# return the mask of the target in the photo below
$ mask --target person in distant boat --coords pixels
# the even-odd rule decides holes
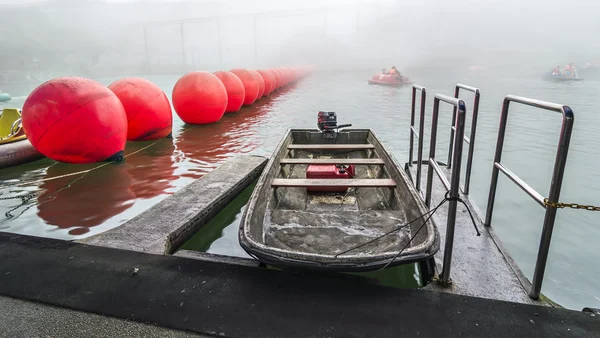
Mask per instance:
[[[380,73],[385,74],[389,74],[388,70],[386,68],[382,69],[382,72]]]
[[[569,64],[565,66],[564,70],[563,77],[567,77],[572,78],[576,77],[576,73],[575,68],[573,63],[569,63]]]
[[[561,76],[560,67],[561,66],[556,66],[552,71],[551,76]]]
[[[390,69],[390,74],[395,76],[397,78],[401,78],[401,74],[400,73],[396,68],[395,66],[392,66],[391,71]]]
[[[574,64],[572,63],[569,64],[571,71],[571,76],[572,78],[576,78],[578,77],[576,69]]]

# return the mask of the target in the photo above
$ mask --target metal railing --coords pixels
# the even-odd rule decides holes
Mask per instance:
[[[510,101],[561,113],[563,117],[550,188],[549,192],[548,201],[556,203],[559,199],[568,152],[574,119],[574,114],[570,107],[558,104],[521,97],[509,95],[504,99],[502,111],[489,193],[486,216],[484,224],[491,227],[492,216],[499,173],[501,171],[546,210],[541,238],[530,292],[529,296],[534,299],[539,299],[544,274],[556,215],[557,207],[547,206],[542,195],[535,190],[502,164],[501,160]]]
[[[463,89],[475,93],[473,108],[470,136],[469,137],[465,136],[463,138],[465,142],[469,145],[468,158],[467,156],[465,183],[463,193],[469,195],[470,180],[474,147],[478,114],[480,95],[480,89],[459,83],[455,87],[455,92],[454,97],[458,99],[460,89]],[[451,127],[449,147],[447,167],[451,170],[452,161],[455,127],[454,123]],[[456,119],[457,106],[453,107],[453,119],[452,117],[453,124]]]
[[[434,100],[430,146],[428,163],[429,163],[426,192],[425,203],[430,208],[431,200],[433,173],[435,171],[448,191],[450,200],[448,209],[443,268],[441,279],[442,283],[447,284],[450,280],[450,274],[456,216],[459,193],[461,162],[462,156],[463,142],[456,142],[453,154],[454,166],[451,173],[451,182],[448,181],[438,164],[435,157],[437,130],[440,101],[453,105],[456,109],[454,125],[456,130],[456,138],[462,140],[464,136],[466,108],[465,104],[463,100],[436,93]]]
[[[410,137],[409,160],[409,166],[412,166],[413,162],[414,142],[414,137],[417,137],[418,141],[418,145],[416,183],[415,181],[416,190],[420,192],[422,165],[423,140],[424,128],[424,123],[426,100],[426,88],[415,84],[412,87],[411,121],[410,128]],[[421,94],[420,96],[421,100],[420,110],[419,131],[417,132],[414,127],[415,121],[416,99],[416,91],[419,90]]]

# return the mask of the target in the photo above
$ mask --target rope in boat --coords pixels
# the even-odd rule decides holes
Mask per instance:
[[[400,230],[419,220],[428,215],[427,219],[423,223],[402,249],[390,260],[382,267],[377,270],[382,270],[386,268],[396,259],[400,256],[405,249],[409,246],[412,241],[416,236],[422,229],[433,215],[444,203],[455,200],[463,204],[467,210],[472,221],[474,227],[478,236],[481,235],[478,229],[474,218],[470,210],[464,201],[459,197],[449,197],[449,191],[447,191],[443,200],[434,208],[405,224],[401,225],[396,228],[385,233],[365,243],[359,245],[337,254],[333,257],[337,258],[339,256],[362,247],[363,247]]]
[[[52,198],[56,194],[66,188],[70,187],[73,183],[82,178],[88,173],[118,161],[120,160],[115,160],[104,163],[93,168],[77,172],[34,181],[24,182],[0,188],[3,189],[9,189],[17,186],[34,184],[77,175],[82,175],[71,181],[63,187],[47,197]],[[21,199],[21,204],[5,212],[6,219],[12,218],[11,212],[12,212],[27,204],[30,200],[43,194],[43,192],[36,192],[25,195],[5,197],[0,197],[1,200]],[[154,142],[149,145],[135,151],[124,156],[123,158],[129,157],[149,148],[164,139],[161,139]]]

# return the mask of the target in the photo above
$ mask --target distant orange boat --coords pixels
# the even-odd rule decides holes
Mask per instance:
[[[388,86],[398,86],[406,84],[411,84],[412,82],[407,77],[400,75],[396,75],[380,73],[373,76],[368,82],[370,84],[374,84]]]

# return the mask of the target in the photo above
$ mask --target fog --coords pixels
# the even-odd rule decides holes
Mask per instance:
[[[393,65],[402,70],[421,71],[464,71],[478,69],[527,74],[539,74],[554,66],[574,62],[580,69],[587,63],[600,66],[600,21],[596,20],[600,12],[600,5],[593,1],[530,1],[526,3],[517,0],[489,1],[460,0],[452,1],[433,0],[417,1],[382,0],[305,0],[301,1],[263,0],[136,0],[0,0],[1,37],[0,68],[5,80],[10,74],[33,70],[85,76],[167,73],[195,70],[210,70],[244,67],[254,68],[306,64],[336,71],[355,69],[376,70]]]

